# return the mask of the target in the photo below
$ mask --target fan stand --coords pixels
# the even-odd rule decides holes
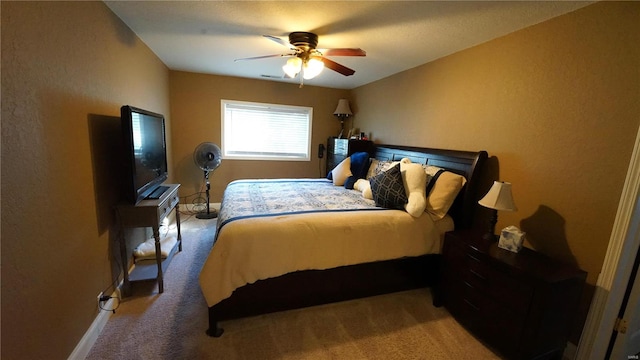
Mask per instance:
[[[209,196],[210,188],[209,175],[209,171],[205,170],[204,173],[206,184],[206,212],[203,212],[196,214],[196,218],[201,219],[212,219],[217,217],[217,211],[214,209],[210,209],[209,198],[210,200],[210,194]]]

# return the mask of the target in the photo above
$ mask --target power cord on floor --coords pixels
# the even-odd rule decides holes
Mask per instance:
[[[206,185],[203,181],[199,191],[192,194],[181,197],[181,205],[184,205],[185,211],[180,211],[181,215],[193,216],[207,211],[207,198],[202,194],[205,194],[205,189]]]
[[[102,295],[101,297],[100,295],[98,302],[98,306],[101,311],[109,311],[115,314],[117,308],[118,309],[119,308],[121,301],[120,297],[118,296],[112,296]],[[111,299],[116,299],[117,303],[115,307],[111,308],[105,308],[103,305]]]

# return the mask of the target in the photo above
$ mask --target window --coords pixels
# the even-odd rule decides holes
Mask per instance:
[[[223,158],[228,159],[310,161],[311,126],[313,109],[309,107],[222,100],[221,104],[222,114],[222,146]]]

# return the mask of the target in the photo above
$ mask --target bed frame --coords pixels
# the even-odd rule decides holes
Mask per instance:
[[[224,330],[217,325],[219,321],[311,306],[383,294],[429,286],[436,282],[440,261],[439,253],[415,257],[411,257],[346,266],[324,270],[308,270],[289,273],[275,278],[260,280],[236,289],[230,297],[208,309],[209,328],[206,332],[209,336],[220,337]],[[480,173],[487,158],[487,152],[483,151],[475,152],[386,145],[378,145],[375,149],[375,159],[398,161],[406,157],[413,162],[441,167],[461,175],[467,179],[467,183],[457,197],[449,212],[453,218],[457,229],[471,227],[473,220],[473,212],[479,198],[477,192]]]

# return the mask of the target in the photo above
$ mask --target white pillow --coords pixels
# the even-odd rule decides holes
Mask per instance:
[[[421,164],[405,162],[403,158],[401,162],[401,172],[404,186],[408,201],[404,208],[412,217],[420,217],[425,210],[426,206],[426,187],[427,175]]]
[[[358,179],[354,184],[354,189],[362,192],[363,197],[367,199],[373,200],[373,197],[371,188],[369,180],[363,179]]]
[[[443,171],[437,179],[426,199],[426,211],[430,213],[435,220],[442,219],[447,213],[459,192],[466,183],[466,179],[462,176],[448,171]],[[441,168],[433,166],[424,166],[425,172],[427,175],[434,176]]]
[[[333,184],[337,186],[343,186],[345,182],[348,177],[353,176],[350,168],[351,162],[350,157],[347,157],[335,167],[332,171],[332,176]]]
[[[382,160],[372,159],[366,176],[367,180],[378,175],[383,172],[388,170],[398,164],[399,162],[404,163],[409,163],[411,162],[409,158],[403,158],[399,161]]]

